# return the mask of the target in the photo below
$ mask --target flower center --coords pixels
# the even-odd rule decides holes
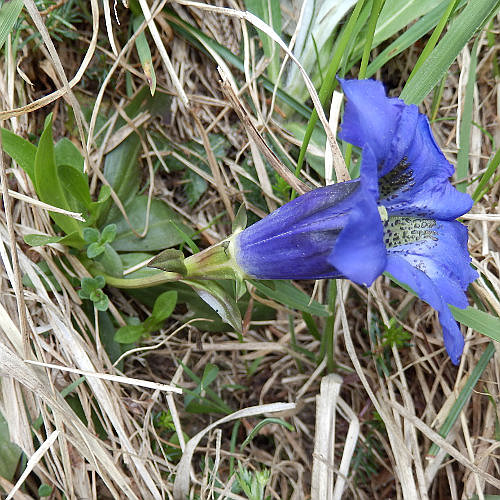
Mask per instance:
[[[433,229],[436,225],[436,221],[432,219],[410,217],[397,216],[389,217],[384,223],[384,241],[386,248],[390,248],[426,240],[427,241],[437,241],[437,231]]]
[[[413,171],[410,167],[410,164],[405,156],[396,166],[387,173],[379,178],[379,188],[380,198],[383,199],[390,200],[396,197],[398,192],[405,192],[409,190],[414,186],[415,182],[413,178]]]
[[[388,219],[389,218],[387,210],[385,206],[381,205],[380,205],[376,208],[378,208],[379,214],[382,221],[382,222],[386,222]]]

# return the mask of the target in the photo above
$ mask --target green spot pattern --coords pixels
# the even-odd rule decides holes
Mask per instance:
[[[437,241],[437,231],[434,229],[437,222],[433,219],[395,216],[397,217],[390,217],[384,224],[384,240],[386,248],[390,248],[417,242],[421,241],[432,242]]]

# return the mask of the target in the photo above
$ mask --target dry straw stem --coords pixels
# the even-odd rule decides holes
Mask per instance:
[[[176,478],[174,484],[173,494],[175,500],[182,500],[189,495],[189,490],[191,461],[194,453],[199,443],[204,436],[213,429],[227,422],[264,414],[289,411],[295,409],[295,403],[273,403],[247,408],[237,411],[218,420],[205,428],[187,442],[183,455],[177,467]]]
[[[341,105],[343,97],[342,93],[334,91],[332,97],[330,108],[329,120],[329,124],[333,134],[336,135],[336,132],[339,120]],[[331,148],[328,147],[328,141],[326,142],[324,155],[325,159],[325,184],[329,185],[333,183],[334,160]]]
[[[82,213],[68,211],[40,201],[10,189],[9,189],[7,194],[11,197],[22,201],[39,207],[45,210],[54,212],[66,215],[80,221],[85,222]]]
[[[252,122],[251,118],[229,83],[225,75],[221,72],[222,82],[222,89],[241,121],[247,133],[257,146],[259,150],[266,158],[279,175],[293,188],[299,193],[302,194],[310,190],[308,186],[294,176],[292,172],[282,163],[266,143]],[[219,71],[222,71],[220,67]]]
[[[31,456],[26,465],[25,469],[16,483],[12,489],[7,496],[5,500],[11,500],[29,475],[42,458],[45,453],[49,450],[61,432],[58,430],[54,430],[48,437],[40,446],[35,453]]]
[[[343,378],[336,374],[329,374],[321,379],[320,394],[316,398],[316,421],[311,486],[311,500],[341,500],[348,476],[350,463],[356,447],[360,429],[359,420],[349,405],[339,397]],[[336,430],[335,423],[337,411],[343,414],[350,422],[348,431],[345,440],[344,448],[339,468],[336,471],[334,462],[335,454]]]
[[[190,1],[178,0],[177,3],[183,5],[239,18],[249,22],[273,39],[284,50],[287,55],[298,67],[312,100],[328,139],[334,161],[335,168],[338,181],[344,181],[349,180],[350,176],[346,167],[345,162],[338,146],[335,136],[332,132],[329,125],[315,88],[307,73],[300,63],[282,40],[271,27],[250,12],[220,7],[217,7]]]
[[[81,81],[92,59],[97,45],[97,41],[99,30],[99,9],[97,0],[90,0],[92,16],[92,38],[83,60],[78,70],[73,78],[62,88],[57,90],[52,93],[22,107],[8,110],[0,110],[0,120],[4,120],[9,118],[23,115],[42,108],[64,96]]]
[[[87,377],[94,377],[99,379],[106,380],[123,384],[133,385],[139,387],[143,387],[160,391],[173,392],[173,393],[182,394],[182,389],[171,385],[161,384],[145,380],[102,373],[91,372],[87,371],[74,369],[70,367],[66,367],[48,363],[44,363],[31,360],[26,360],[27,363],[35,365],[76,374]]]
[[[139,3],[149,30],[166,68],[169,75],[181,101],[186,108],[189,108],[189,102],[182,85],[172,64],[157,28],[146,0],[139,0]],[[157,10],[158,14],[162,10]]]
[[[0,410],[8,422],[10,437],[31,458],[55,431],[59,437],[34,464],[27,488],[34,479],[51,484],[71,498],[90,498],[104,494],[117,498],[171,498],[176,464],[165,454],[165,439],[152,424],[153,414],[168,407],[181,449],[189,452],[187,493],[242,498],[230,492],[235,477],[229,478],[229,433],[226,426],[204,445],[184,443],[184,435],[194,436],[211,423],[211,416],[187,413],[172,392],[160,393],[156,384],[195,388],[177,360],[199,375],[209,362],[220,368],[214,389],[234,409],[272,401],[299,401],[290,418],[296,430],[292,433],[272,426],[261,429],[261,436],[269,435],[273,445],[260,446],[258,439],[234,456],[250,470],[265,467],[272,473],[267,491],[274,498],[308,498],[316,400],[326,361],[317,362],[291,348],[290,325],[292,321],[297,345],[312,353],[319,353],[319,346],[300,315],[251,291],[255,300],[276,308],[276,320],[247,322],[244,343],[231,332],[208,333],[191,325],[179,328],[175,322],[157,338],[145,341],[145,346],[127,353],[119,382],[96,378],[103,374],[118,375],[99,343],[99,332],[81,308],[81,301],[67,276],[78,279],[88,274],[73,254],[59,260],[64,248],[60,245],[28,250],[20,238],[28,233],[51,234],[52,228],[46,209],[21,197],[34,197],[25,177],[15,165],[7,172],[18,185],[3,200],[12,207],[0,216],[0,256],[2,260],[0,312],[0,369],[2,373]],[[444,441],[436,434],[480,353],[486,340],[469,330],[463,360],[458,372],[451,368],[442,347],[441,329],[433,311],[415,298],[381,280],[370,293],[358,287],[338,287],[344,302],[336,304],[334,358],[344,379],[336,405],[335,447],[344,453],[334,472],[334,499],[348,486],[343,498],[435,498],[448,488],[457,499],[498,492],[498,442],[493,439],[497,412],[487,395],[497,395],[500,382],[498,354],[484,373],[458,423]],[[199,118],[205,132],[225,135],[237,154],[218,162],[224,191],[229,199],[246,199],[238,179],[244,177],[264,188],[262,176],[250,176],[237,163],[245,152],[245,131],[236,130],[224,100],[220,97],[216,68],[177,38],[170,44],[172,64],[191,103],[201,104]],[[173,126],[167,127],[143,113],[112,133],[119,111],[114,112],[105,128],[95,132],[95,119],[107,102],[111,78],[123,83],[128,72],[134,88],[144,83],[133,48],[134,38],[128,41],[117,57],[109,50],[105,35],[101,52],[109,61],[110,71],[97,98],[85,148],[91,156],[94,189],[101,175],[103,156],[139,127],[144,138],[143,160],[160,161],[167,172],[166,152],[157,150],[144,128],[147,124],[173,142],[200,138],[189,113],[178,113]],[[484,276],[473,287],[489,312],[500,312],[498,182],[463,220],[468,221],[473,264]],[[208,181],[209,190],[193,210],[180,200],[176,174],[158,173],[153,190],[202,232],[207,241],[220,241],[230,228],[220,219],[206,231],[205,227],[224,209],[216,178],[176,153],[174,157]],[[94,30],[82,62],[64,69],[75,77],[57,91],[26,106],[14,108],[17,85],[26,85],[14,73],[5,79],[9,110],[0,112],[4,118],[20,116],[56,100],[81,81],[98,43],[98,0],[91,2]],[[413,335],[410,346],[391,353],[392,370],[388,376],[377,371],[374,361],[382,346],[370,344],[366,326],[393,317]],[[439,117],[432,128],[452,161],[456,151],[454,121],[458,100],[458,76],[467,63],[466,56],[449,73]],[[485,59],[493,54],[483,47],[477,73],[479,97],[475,104],[479,125],[499,138],[497,103],[500,85],[491,81]],[[249,77],[240,90],[259,100],[255,116],[247,117],[262,138],[261,125],[286,137],[271,117],[255,78],[266,66],[255,62],[250,38],[245,56]],[[228,17],[228,10],[192,3],[187,9],[171,4],[183,14],[188,12],[214,35]],[[357,431],[356,416],[360,421],[358,453],[371,452],[376,470],[367,480],[357,475],[355,490],[353,486],[351,452]],[[138,316],[150,312],[110,286],[111,312],[121,322],[123,314]],[[88,422],[85,426],[60,392],[71,384]],[[62,288],[58,292],[33,260],[44,260]],[[372,399],[382,418],[390,438],[369,423],[373,417]],[[164,28],[163,1],[149,7],[157,27]],[[14,132],[34,132],[35,115],[25,115]],[[34,289],[23,288],[11,259],[18,257],[18,272],[33,281]],[[489,139],[483,134],[480,168],[491,155]],[[18,306],[25,299],[26,337],[23,342]],[[190,467],[200,459],[217,461],[218,469]],[[41,364],[69,367],[73,373],[34,366],[25,359]],[[152,388],[120,383],[128,378],[150,381]],[[442,447],[434,459],[425,458],[433,440]],[[170,89],[169,75],[158,72],[159,88]],[[314,298],[326,304],[325,286],[316,286]],[[100,438],[91,415],[97,414],[106,437]],[[240,431],[248,433],[255,422],[242,417]],[[313,285],[301,282],[294,284],[309,295]],[[226,64],[224,72],[234,91],[237,87]],[[248,377],[248,365],[258,358],[257,371]],[[394,74],[403,74],[411,54],[399,66]],[[377,438],[378,448],[367,439],[368,432]],[[245,13],[229,14],[234,19],[246,20]],[[95,142],[100,133],[105,136],[99,148]],[[227,390],[232,385],[250,386],[245,389]],[[41,428],[30,425],[40,415]],[[153,53],[153,60],[162,65],[161,56]],[[14,486],[2,481],[1,486],[10,491]],[[115,104],[121,109],[125,104],[125,97]],[[215,474],[224,486],[214,486]],[[122,87],[112,94],[126,95]],[[314,318],[322,329],[323,318]],[[305,171],[303,179],[313,185]],[[85,381],[78,375],[89,372]]]

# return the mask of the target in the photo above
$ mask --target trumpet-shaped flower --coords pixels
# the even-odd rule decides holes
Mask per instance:
[[[368,287],[384,270],[410,287],[438,312],[443,331],[445,347],[453,363],[458,363],[464,344],[462,335],[447,304],[464,309],[468,303],[464,291],[478,274],[471,268],[467,245],[467,228],[454,219],[470,210],[473,202],[469,196],[456,190],[449,181],[454,169],[441,152],[432,135],[427,118],[418,112],[416,105],[407,105],[400,99],[387,97],[381,83],[373,80],[340,80],[347,99],[340,138],[362,149],[361,178],[313,190],[289,202],[260,221],[222,242],[224,254],[237,275],[262,279],[299,279],[346,278]],[[188,275],[200,276],[223,275],[220,271],[228,268],[227,262],[209,267],[200,265],[205,258],[203,252],[185,260]]]
[[[346,277],[359,284],[369,285],[384,271],[410,286],[420,297],[438,311],[443,330],[445,346],[453,362],[457,363],[463,349],[463,338],[447,304],[462,308],[468,306],[464,291],[477,275],[471,267],[467,247],[467,228],[454,219],[470,210],[473,202],[469,196],[456,190],[448,180],[454,170],[434,141],[427,118],[413,105],[408,106],[400,99],[386,97],[382,83],[371,80],[340,80],[347,100],[340,138],[362,149],[361,178],[314,190],[294,200],[239,234],[235,239],[236,261],[248,275],[265,279]]]

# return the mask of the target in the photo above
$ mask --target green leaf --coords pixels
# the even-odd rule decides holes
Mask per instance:
[[[56,166],[52,133],[52,115],[49,115],[46,120],[45,128],[41,136],[35,156],[34,169],[35,185],[36,191],[40,199],[45,202],[63,209],[69,210],[73,209],[68,202],[66,195],[66,191],[61,185],[58,170]],[[66,234],[70,234],[76,232],[81,233],[81,224],[73,218],[54,212],[49,212],[51,217]]]
[[[84,298],[89,298],[92,293],[96,290],[103,288],[105,285],[105,279],[101,276],[97,276],[94,278],[85,277],[81,279],[81,291],[85,296]]]
[[[89,245],[87,249],[87,257],[91,259],[93,259],[98,256],[104,252],[104,248],[100,243],[96,242],[94,242]]]
[[[23,451],[16,445],[10,441],[8,425],[3,415],[0,412],[0,476],[12,482],[14,477]]]
[[[116,236],[117,231],[116,224],[108,224],[103,230],[101,236],[101,242],[104,243],[112,243]]]
[[[498,342],[500,342],[500,318],[479,310],[468,307],[465,309],[460,309],[453,306],[449,306],[456,320],[480,333],[485,335]]]
[[[86,243],[95,243],[99,242],[100,238],[100,234],[98,230],[97,229],[92,227],[88,227],[83,229],[83,237]]]
[[[53,489],[50,485],[46,484],[41,484],[38,489],[38,494],[40,498],[50,496],[53,490]]]
[[[478,201],[488,190],[487,185],[489,179],[493,176],[497,169],[500,164],[500,149],[497,150],[488,163],[487,167],[478,184],[474,192],[473,197],[474,201]]]
[[[309,295],[301,291],[287,281],[280,281],[278,280],[265,282],[254,280],[249,281],[263,294],[267,297],[277,301],[293,309],[295,309],[315,315],[325,317],[330,315],[326,307],[315,301],[312,301]]]
[[[83,173],[84,165],[84,159],[82,155],[78,149],[69,139],[64,137],[57,142],[54,148],[55,157],[55,161],[57,166],[65,165],[67,166],[71,166]]]
[[[119,358],[123,351],[121,345],[114,340],[114,338],[116,331],[111,314],[108,312],[98,311],[99,333],[99,337],[106,352],[113,363]],[[119,370],[123,370],[123,363],[121,360],[117,367]]]
[[[233,298],[221,287],[215,281],[206,281],[182,280],[182,282],[192,287],[201,299],[209,305],[221,318],[224,322],[232,326],[236,331],[241,333],[242,325],[241,314]]]
[[[465,384],[458,395],[456,400],[438,432],[442,437],[446,438],[455,423],[470,397],[473,390],[496,351],[494,344],[490,342],[484,351],[480,359],[474,367]],[[434,443],[429,450],[427,455],[432,457],[436,455],[440,448]]]
[[[63,190],[65,194],[66,202],[70,210],[78,212],[86,212],[90,206],[91,202],[91,199],[87,175],[75,167],[68,165],[62,165],[57,168],[57,174]]]
[[[446,10],[442,15],[434,30],[426,44],[423,50],[420,54],[408,78],[408,82],[424,63],[430,53],[431,53],[440,37],[444,28],[448,22],[450,17],[457,6],[458,0],[450,0]]]
[[[0,50],[8,36],[12,31],[17,20],[18,19],[23,7],[23,0],[11,0],[4,3],[0,8]]]
[[[377,25],[374,37],[374,46],[378,45],[399,31],[407,27],[416,19],[424,15],[436,7],[436,0],[393,0],[386,1],[380,15]],[[362,49],[361,42],[355,50],[361,53]]]
[[[145,332],[142,324],[137,325],[127,325],[119,328],[116,333],[114,337],[114,341],[123,344],[129,344],[137,342],[142,336]]]
[[[208,185],[206,181],[199,175],[192,170],[187,168],[184,173],[184,180],[187,181],[184,185],[184,190],[188,199],[188,201],[191,207],[195,205],[207,189]]]
[[[340,50],[332,51],[332,36],[337,35],[336,39],[339,41],[337,26],[350,9],[357,3],[356,13],[350,15],[351,27],[362,7],[363,0],[332,0],[328,2],[317,2],[308,0],[305,6],[303,17],[293,52],[302,64],[307,73],[311,74],[318,65],[325,62],[321,56],[318,62],[318,55],[324,54],[326,49],[329,59],[337,68],[333,72],[333,77],[337,72],[340,61],[338,56],[342,57],[345,52],[345,45],[350,37],[349,33],[350,29],[344,30],[347,35],[339,38],[344,40],[338,43]],[[288,71],[285,88],[295,98],[305,101],[304,97],[308,96],[297,66],[293,64]],[[321,86],[332,83],[325,77]]]
[[[286,428],[289,432],[294,432],[295,430],[294,426],[288,423],[282,419],[278,418],[269,417],[264,419],[257,424],[249,433],[247,437],[240,446],[241,451],[247,446],[264,426],[270,424],[277,424],[282,426]]]
[[[119,278],[123,276],[123,265],[120,256],[112,246],[107,243],[103,245],[103,252],[98,255],[97,261],[98,265],[102,267],[102,268],[105,273],[115,277],[119,277]]]
[[[478,332],[483,334],[500,343],[500,318],[497,317],[483,311],[469,307],[465,309],[460,309],[451,305],[448,305],[456,321],[457,321],[473,329]],[[418,297],[418,295],[409,286],[393,277],[390,273],[384,272],[392,281],[404,289]]]
[[[87,220],[87,224],[94,225],[99,218],[102,212],[105,207],[106,203],[109,199],[111,194],[111,188],[107,185],[103,185],[99,193],[97,202],[92,201],[89,205],[88,209],[89,213],[89,216]]]
[[[410,26],[382,51],[368,66],[366,75],[368,78],[372,76],[390,60],[405,50],[423,37],[427,33],[436,26],[439,20],[445,12],[448,6],[448,0],[444,0],[432,10]],[[461,0],[456,9],[461,8],[468,0]]]
[[[281,13],[279,0],[245,0],[245,6],[247,10],[255,15],[271,27],[280,37],[281,33]],[[270,37],[261,31],[257,29],[265,57],[270,60],[267,70],[267,74],[272,82],[276,82],[280,68],[280,48]]]
[[[90,294],[90,299],[94,303],[94,307],[99,311],[106,311],[108,308],[109,304],[109,300],[107,296],[101,289],[96,290]]]
[[[138,154],[140,146],[140,141],[137,134],[132,134],[116,148],[105,156],[104,175],[112,188],[124,206],[131,202],[135,197],[140,187],[141,181],[141,175],[138,163]],[[113,205],[113,201],[110,198],[101,209],[99,221],[101,226],[107,224],[111,219],[120,217],[119,209]]]
[[[187,274],[187,270],[183,260],[185,260],[184,255],[180,250],[174,249],[168,249],[163,251],[152,259],[148,264],[148,267],[178,273],[184,276]]]
[[[244,204],[241,204],[237,212],[232,224],[232,231],[233,233],[237,232],[242,231],[247,227],[247,215],[246,211],[245,206]]]
[[[144,31],[136,37],[135,42],[136,48],[150,89],[151,95],[154,95],[156,87],[156,75],[154,70],[150,48],[146,37]],[[144,21],[144,18],[141,14],[133,18],[133,29],[135,33]]]
[[[1,130],[2,136],[2,145],[3,149],[26,173],[30,178],[35,187],[34,165],[37,148],[28,141],[6,129],[2,128]]]
[[[176,305],[178,296],[176,291],[167,291],[158,296],[155,302],[151,316],[156,322],[160,323],[166,320],[172,313]]]
[[[29,245],[33,247],[41,246],[52,243],[60,243],[70,247],[80,249],[85,246],[85,242],[82,238],[79,232],[75,232],[64,236],[54,236],[35,234],[29,234],[24,237],[24,241]]]
[[[173,223],[184,231],[189,234],[193,232],[191,229],[181,223],[177,214],[165,203],[157,199],[152,199],[150,209],[148,231],[145,237],[140,238],[135,235],[124,218],[117,219],[113,220],[117,227],[117,234],[115,239],[112,243],[113,248],[118,251],[140,251],[144,252],[157,251],[180,244],[184,240],[176,229]],[[138,234],[142,233],[144,229],[147,210],[147,204],[148,200],[147,196],[136,196],[126,207],[126,211],[131,225]]]
[[[333,55],[328,65],[327,71],[320,88],[319,93],[319,100],[324,107],[332,95],[338,83],[335,77],[338,71],[348,43],[351,39],[354,28],[355,29],[360,12],[364,5],[365,0],[359,0],[352,12],[347,23],[343,29],[342,33],[338,38]],[[315,108],[309,117],[309,119],[299,154],[295,174],[298,177],[302,168],[308,145],[318,119],[318,114]],[[292,198],[296,195],[292,192]],[[288,76],[290,80],[291,71]]]
[[[405,86],[400,97],[408,104],[419,104],[431,91],[441,79],[463,48],[475,33],[482,27],[492,14],[496,12],[500,6],[500,2],[496,0],[475,0],[467,3],[462,12],[458,15],[449,29],[427,59],[425,64],[420,68],[414,76]]]

